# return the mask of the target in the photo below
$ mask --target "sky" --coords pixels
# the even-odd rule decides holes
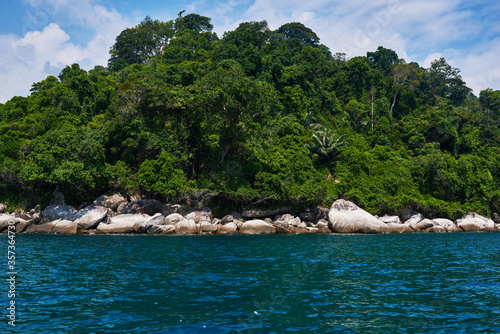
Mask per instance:
[[[210,17],[216,33],[221,37],[225,31],[234,30],[241,22],[266,20],[273,31],[288,22],[300,22],[313,30],[320,38],[320,42],[330,48],[332,53],[343,52],[349,57],[363,56],[381,46],[396,51],[399,57],[409,62],[415,61],[427,69],[433,60],[444,57],[450,65],[460,69],[463,79],[477,96],[485,88],[500,90],[500,1],[496,0],[329,0],[175,0],[143,0],[139,1],[97,0],[2,0],[0,7],[0,103],[4,103],[15,95],[28,96],[33,83],[41,81],[49,75],[57,76],[65,66],[77,63],[87,71],[97,65],[106,66],[109,56],[109,50],[118,34],[126,28],[135,26],[147,16],[164,21],[175,19],[181,10]]]

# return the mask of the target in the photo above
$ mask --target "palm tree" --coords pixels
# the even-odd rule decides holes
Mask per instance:
[[[339,136],[326,126],[319,124],[314,124],[311,126],[315,132],[312,135],[312,139],[313,143],[305,146],[309,149],[314,153],[318,155],[322,160],[327,161],[331,164],[335,162],[340,153],[339,147],[346,145],[345,139],[345,135]]]

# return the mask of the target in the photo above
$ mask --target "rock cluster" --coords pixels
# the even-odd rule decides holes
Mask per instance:
[[[120,195],[100,196],[91,204],[79,209],[64,204],[47,206],[41,213],[37,208],[27,213],[18,212],[10,213],[0,213],[0,232],[6,232],[10,221],[14,221],[17,233],[86,234],[117,234],[136,233],[159,234],[298,234],[321,233],[410,233],[423,232],[430,233],[487,231],[492,232],[500,232],[500,223],[498,219],[492,220],[481,216],[476,213],[469,213],[460,219],[453,221],[446,219],[427,219],[418,212],[408,211],[402,217],[394,216],[377,217],[372,215],[351,202],[341,199],[334,202],[330,209],[319,207],[300,213],[297,217],[289,214],[287,208],[263,210],[246,210],[241,214],[236,213],[219,218],[213,217],[211,209],[206,208],[196,209],[183,207],[177,204],[164,204],[159,201],[145,199],[129,202]],[[0,204],[0,208],[3,212],[6,207]]]

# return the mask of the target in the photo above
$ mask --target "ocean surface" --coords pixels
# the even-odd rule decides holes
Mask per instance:
[[[463,233],[457,234],[366,235],[277,235],[255,236],[250,235],[164,236],[138,235],[16,235],[16,262],[18,274],[16,282],[16,327],[7,326],[7,282],[2,285],[2,333],[287,333],[500,333],[500,233]],[[7,235],[0,238],[5,259],[4,272],[6,276]]]

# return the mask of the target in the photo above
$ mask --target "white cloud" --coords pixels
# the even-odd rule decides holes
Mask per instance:
[[[28,0],[29,4],[34,8],[31,17],[37,21],[31,21],[29,27],[35,28],[42,23],[48,24],[37,30],[28,31],[22,38],[11,35],[0,35],[0,57],[2,61],[0,65],[0,104],[16,95],[27,96],[33,83],[41,81],[48,75],[57,75],[67,65],[78,63],[85,69],[90,69],[97,65],[106,65],[109,58],[109,50],[118,34],[125,28],[131,25],[130,21],[123,17],[114,9],[108,9],[99,5],[92,5],[89,0],[74,2],[62,0],[43,1],[39,0]],[[75,25],[81,27],[84,33],[90,34],[90,39],[81,45],[77,43],[67,30],[75,31]],[[64,29],[62,24],[69,18],[75,24]],[[57,21],[62,23],[48,23],[48,21]]]
[[[467,86],[474,90],[474,94],[479,95],[480,91],[489,88],[500,90],[500,68],[498,65],[498,56],[500,53],[500,37],[478,47],[472,52],[461,52],[457,53],[455,58],[451,58],[449,62],[452,66],[460,68],[462,77],[467,84]]]

